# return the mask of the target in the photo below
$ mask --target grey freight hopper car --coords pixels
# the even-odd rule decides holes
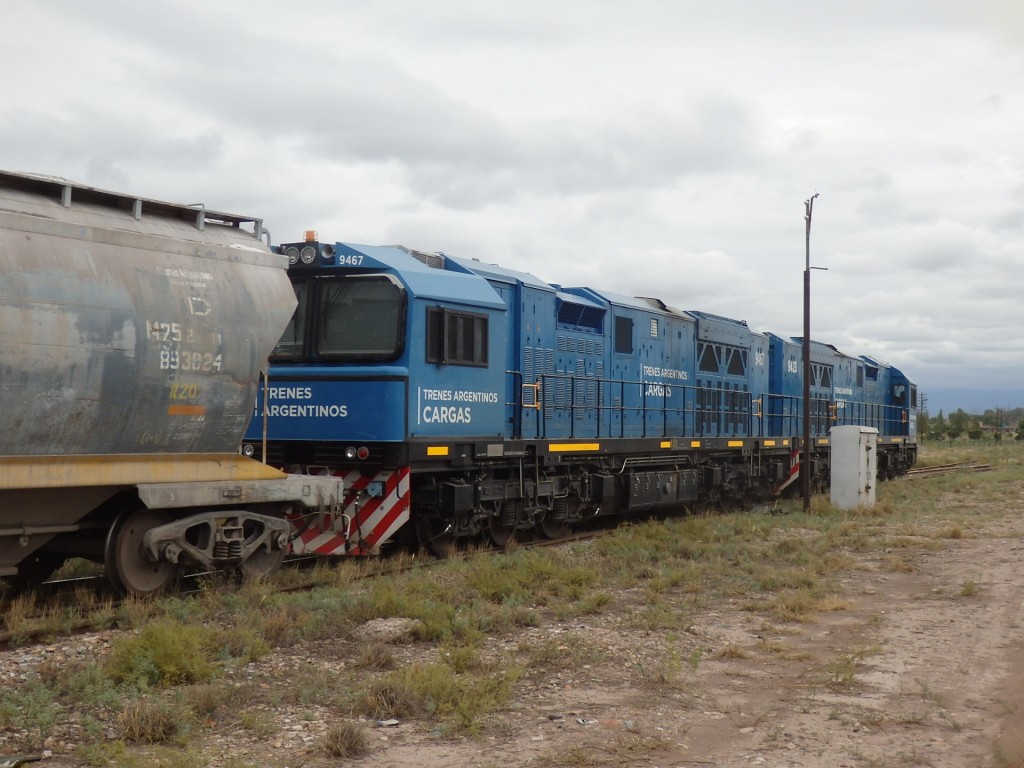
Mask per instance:
[[[253,574],[273,569],[284,554],[291,529],[283,516],[334,502],[339,491],[336,480],[291,477],[237,454],[237,446],[252,413],[261,369],[296,306],[283,259],[264,244],[261,220],[113,193],[43,176],[0,172],[0,575],[24,583],[37,582],[72,555],[103,561],[111,579],[123,592],[146,593],[164,588],[183,563],[236,566]]]

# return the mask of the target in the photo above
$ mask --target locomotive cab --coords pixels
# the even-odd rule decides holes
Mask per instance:
[[[458,465],[458,445],[501,438],[505,424],[505,302],[488,283],[453,259],[399,247],[320,243],[315,239],[279,247],[289,260],[289,272],[299,303],[291,322],[271,357],[272,368],[259,396],[243,450],[290,471],[338,474],[345,478],[349,501],[325,530],[318,524],[292,545],[296,551],[363,554],[375,551],[409,520],[411,469],[431,462]]]

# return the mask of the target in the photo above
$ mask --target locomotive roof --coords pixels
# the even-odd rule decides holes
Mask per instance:
[[[428,265],[403,246],[377,246],[349,243],[337,243],[345,248],[369,257],[383,267],[393,270],[402,280],[410,292],[416,297],[449,301],[453,300],[498,309],[506,309],[506,305],[486,280],[465,266],[465,261],[448,256],[438,259],[438,263],[444,263],[441,267]]]
[[[561,301],[602,310],[605,310],[605,306],[581,295],[576,294],[572,294],[562,290],[556,290],[556,298]]]
[[[708,320],[712,320],[724,323],[737,325],[749,328],[747,321],[736,319],[715,314],[698,310],[688,310],[687,313],[700,319]]]
[[[520,283],[532,288],[554,290],[554,287],[532,274],[482,262],[476,259],[468,259],[459,257],[445,256],[449,260],[455,262],[467,270],[482,277],[510,283]]]
[[[566,293],[587,298],[601,306],[612,305],[627,307],[640,310],[661,312],[667,314],[676,314],[676,312],[664,305],[660,306],[653,305],[648,299],[640,298],[603,290],[586,287],[566,287],[561,290]]]

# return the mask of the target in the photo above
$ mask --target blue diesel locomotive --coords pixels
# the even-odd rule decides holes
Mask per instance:
[[[320,243],[312,232],[306,241],[282,246],[299,303],[291,323],[271,357],[271,366],[242,449],[288,471],[343,476],[346,502],[334,513],[293,518],[293,551],[326,554],[368,554],[409,535],[438,552],[447,552],[459,538],[485,533],[500,546],[521,528],[558,538],[571,525],[598,515],[751,503],[796,491],[802,445],[802,341],[751,330],[745,322],[697,311],[681,311],[657,299],[548,284],[530,274],[440,254],[393,247]],[[828,344],[811,344],[812,483],[821,488],[829,481],[828,442],[831,426],[853,424],[879,429],[878,474],[884,478],[903,474],[916,460],[915,420],[916,388],[901,371],[867,357],[849,357]]]

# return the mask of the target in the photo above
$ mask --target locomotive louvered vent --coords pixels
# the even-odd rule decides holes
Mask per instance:
[[[445,267],[445,254],[440,252],[434,253],[429,253],[401,247],[405,250],[412,256],[430,268],[439,269],[443,270]]]
[[[605,312],[602,308],[587,306],[561,300],[558,312],[558,323],[564,325],[601,333],[603,326],[603,320]]]

